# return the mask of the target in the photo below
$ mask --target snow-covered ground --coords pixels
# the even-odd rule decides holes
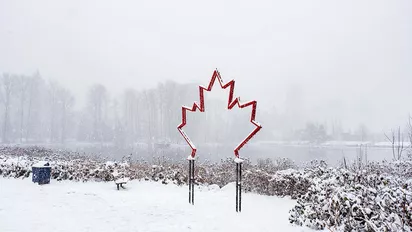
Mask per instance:
[[[235,192],[234,185],[229,185],[221,189],[203,187],[196,190],[195,200],[196,206],[188,205],[188,186],[164,185],[158,183],[133,181],[128,183],[126,190],[117,191],[114,183],[92,182],[83,183],[77,182],[58,182],[52,180],[51,184],[42,186],[32,183],[30,179],[8,179],[0,177],[0,232],[21,232],[25,231],[36,232],[79,232],[83,231],[116,232],[124,231],[143,232],[165,231],[170,232],[199,231],[250,232],[279,231],[285,232],[292,231],[311,231],[310,229],[290,225],[288,219],[288,211],[293,208],[295,202],[289,199],[251,194],[243,194],[242,213],[235,213]]]

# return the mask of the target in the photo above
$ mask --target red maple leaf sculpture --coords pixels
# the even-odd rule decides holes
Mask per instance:
[[[184,131],[183,128],[186,124],[186,115],[187,111],[196,112],[197,108],[200,112],[204,112],[205,109],[204,104],[204,91],[211,91],[214,83],[216,79],[218,80],[220,85],[222,89],[230,89],[227,107],[230,111],[236,104],[239,108],[243,108],[251,106],[252,108],[251,114],[250,121],[256,128],[234,149],[234,153],[237,158],[239,158],[239,150],[259,131],[262,127],[259,123],[255,121],[256,114],[257,102],[255,101],[250,101],[242,104],[239,97],[234,99],[234,95],[235,81],[233,80],[225,84],[222,79],[218,70],[215,70],[209,83],[208,87],[199,86],[200,104],[195,101],[191,108],[186,106],[182,106],[182,120],[181,124],[177,127],[179,131],[186,141],[192,150],[191,157],[188,158],[194,158],[196,154],[196,147]]]

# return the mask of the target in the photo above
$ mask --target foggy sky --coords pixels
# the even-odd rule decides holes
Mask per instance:
[[[170,79],[183,83],[192,82],[207,84],[214,69],[219,69],[225,82],[235,78],[237,87],[235,94],[246,100],[257,99],[262,110],[275,107],[277,111],[285,111],[286,95],[300,94],[303,117],[321,122],[338,117],[344,125],[356,127],[362,122],[377,131],[404,123],[412,107],[412,1],[348,1],[247,1],[229,0],[191,1],[187,0],[161,1],[110,1],[106,0],[88,1],[0,0],[0,72],[31,74],[38,69],[44,78],[57,80],[69,88],[80,98],[84,98],[87,88],[94,83],[102,83],[116,95],[129,86],[138,89],[156,86],[158,82]]]

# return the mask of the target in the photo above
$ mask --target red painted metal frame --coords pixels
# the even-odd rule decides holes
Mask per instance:
[[[251,106],[252,110],[251,114],[250,121],[256,128],[234,149],[234,153],[237,158],[239,158],[239,150],[255,135],[257,134],[262,127],[259,123],[255,121],[256,114],[257,102],[255,101],[250,101],[242,104],[239,97],[234,99],[234,94],[235,82],[236,81],[232,80],[225,84],[222,79],[218,70],[214,70],[212,78],[207,88],[199,85],[200,105],[196,101],[191,108],[186,106],[182,106],[182,122],[177,128],[188,144],[192,148],[191,158],[194,158],[196,154],[196,147],[184,131],[183,128],[186,124],[186,118],[187,111],[196,112],[197,108],[200,112],[204,112],[205,109],[204,104],[204,91],[211,91],[214,83],[217,78],[222,89],[229,88],[230,92],[229,93],[228,103],[227,107],[230,111],[236,104],[239,108],[243,108]]]

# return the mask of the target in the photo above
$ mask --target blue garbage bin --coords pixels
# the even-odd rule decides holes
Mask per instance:
[[[34,183],[43,184],[48,184],[50,183],[51,169],[50,164],[47,162],[40,162],[32,166],[32,180]]]

